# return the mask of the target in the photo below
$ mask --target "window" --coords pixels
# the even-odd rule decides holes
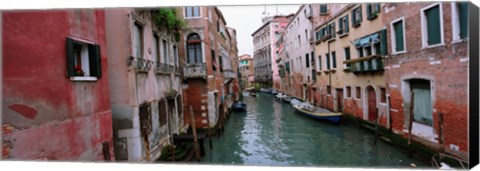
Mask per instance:
[[[346,98],[351,98],[351,87],[350,86],[346,86]]]
[[[452,27],[453,29],[452,31],[453,41],[468,38],[468,2],[452,2]]]
[[[167,116],[166,103],[164,99],[160,99],[158,103],[159,118],[159,122],[160,126],[163,126],[167,121]]]
[[[327,4],[321,4],[320,7],[320,15],[324,15],[328,14],[328,9]]]
[[[327,94],[330,95],[331,95],[331,86],[329,85],[328,84],[326,88],[327,90]]]
[[[331,52],[332,64],[332,68],[336,68],[336,53],[335,52]]]
[[[310,66],[310,64],[309,61],[310,63],[309,59],[309,55],[307,52],[306,57],[306,67],[309,68]]]
[[[322,69],[322,58],[320,54],[318,57],[318,61],[319,71],[323,70]]]
[[[369,56],[374,55],[385,55],[387,54],[386,41],[386,30],[384,29],[376,33],[362,37],[353,42],[357,50],[359,57]]]
[[[380,102],[382,103],[386,103],[386,89],[382,87],[380,87]]]
[[[198,6],[195,6],[191,7],[184,7],[185,13],[185,18],[198,17],[200,17],[200,7]]]
[[[208,10],[208,16],[209,22],[212,22],[212,10],[210,7]]]
[[[442,4],[438,3],[431,6],[422,9],[422,31],[423,47],[426,47],[435,45],[439,45],[443,44],[443,28],[442,11],[440,7],[441,5]]]
[[[86,78],[95,77],[100,78],[102,74],[101,69],[101,58],[100,47],[99,45],[75,40],[67,37],[67,73],[69,77],[85,77],[80,80],[85,80]],[[70,78],[73,80],[78,80],[75,78]],[[91,78],[91,80],[96,80],[96,78]]]
[[[402,18],[392,22],[391,27],[392,31],[391,39],[392,37],[391,43],[392,41],[392,51],[395,53],[404,52],[405,50],[405,44],[404,25],[404,19]]]
[[[143,27],[136,23],[134,25],[134,38],[133,36],[134,42],[134,53],[135,57],[142,58],[143,56]]]
[[[356,94],[355,98],[357,99],[361,99],[361,88],[360,87],[356,87],[355,94]]]
[[[305,30],[305,39],[307,43],[308,41],[308,33],[306,29]]]
[[[162,48],[164,61],[165,64],[169,64],[168,55],[168,44],[166,40],[164,39],[162,39],[163,50]]]
[[[160,61],[159,54],[160,56],[159,47],[159,38],[158,36],[154,34],[154,40],[153,44],[154,48],[153,53],[154,60],[158,63],[162,63]]]
[[[377,18],[378,15],[380,11],[380,4],[376,3],[377,4],[367,4],[366,7],[367,18],[368,20],[372,20],[376,18]]]
[[[326,66],[327,64],[326,69],[329,70],[330,70],[330,57],[328,53],[326,55]]]
[[[299,48],[301,45],[301,39],[299,34],[298,36],[298,42]]]
[[[315,60],[314,55],[315,57],[314,52],[315,51],[312,51],[310,56],[311,58],[311,64],[313,68],[315,65]]]
[[[211,56],[212,66],[213,71],[216,71],[217,66],[215,56],[215,52],[212,48],[211,52]]]
[[[347,15],[343,17],[338,20],[339,25],[339,29],[337,33],[340,35],[341,35],[345,34],[349,32],[349,24],[348,15]]]
[[[220,67],[219,65],[220,72],[223,72],[223,61],[222,56],[219,56],[219,63]]]
[[[178,62],[178,54],[177,47],[174,45],[173,47],[174,59],[175,64],[173,65],[178,66],[179,65]]]
[[[362,21],[362,8],[361,8],[362,6],[361,5],[356,8],[352,10],[352,27],[356,27],[360,26],[360,25]]]
[[[191,33],[187,38],[187,57],[188,55],[187,62],[189,64],[198,63],[202,63],[202,55],[201,40],[199,35],[195,33]]]
[[[344,48],[345,57],[345,61],[347,61],[351,59],[350,54],[350,47],[345,47],[347,48]],[[350,68],[350,63],[348,63],[343,66],[346,68]]]

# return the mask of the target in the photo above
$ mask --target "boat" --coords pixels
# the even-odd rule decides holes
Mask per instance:
[[[330,122],[335,124],[339,122],[342,118],[342,114],[329,111],[325,109],[317,107],[314,106],[309,103],[300,101],[301,100],[293,99],[290,102],[292,106],[297,112],[316,119],[321,120],[326,120]]]
[[[239,112],[246,111],[247,107],[248,106],[244,103],[240,101],[238,101],[232,104],[232,110],[235,111]]]
[[[287,96],[286,95],[282,93],[277,93],[279,94],[275,95],[275,100],[279,101],[283,101],[284,98],[289,97]]]
[[[283,97],[282,100],[283,102],[290,103],[290,102],[293,98],[289,96],[285,95],[284,99]]]

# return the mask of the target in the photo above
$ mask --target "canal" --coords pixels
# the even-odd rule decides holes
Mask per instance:
[[[209,149],[207,142],[205,146],[206,152],[200,163],[207,164],[275,166],[305,166],[358,167],[400,167],[411,168],[413,164],[417,167],[431,167],[428,164],[413,158],[409,158],[407,154],[397,147],[386,143],[380,140],[374,146],[374,134],[351,123],[342,123],[335,125],[315,120],[295,112],[293,108],[288,104],[275,101],[271,95],[261,93],[257,98],[245,97],[243,101],[248,105],[248,112],[232,113],[226,125],[222,136],[212,138],[213,149]]]

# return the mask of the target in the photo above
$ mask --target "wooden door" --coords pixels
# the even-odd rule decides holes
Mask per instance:
[[[338,108],[337,108],[338,110],[336,111],[341,112],[343,111],[343,89],[338,89],[336,90],[337,98],[337,104]]]
[[[376,117],[376,95],[374,90],[370,85],[367,89],[367,93],[368,99],[367,103],[368,107],[368,120],[371,121],[375,121]]]

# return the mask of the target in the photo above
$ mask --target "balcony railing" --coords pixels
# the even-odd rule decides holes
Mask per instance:
[[[175,66],[174,69],[174,73],[177,75],[181,75],[182,73],[182,68],[178,66]]]
[[[372,72],[383,71],[384,69],[383,57],[376,55],[373,56],[363,57],[347,61],[344,62],[350,64],[350,71],[355,73],[368,72]]]
[[[174,71],[174,66],[168,64],[160,63],[156,63],[156,65],[155,69],[156,73],[167,74],[173,73]]]
[[[235,73],[233,71],[229,70],[225,70],[224,73],[224,78],[227,79],[234,79],[235,77]]]
[[[202,78],[206,77],[206,64],[204,63],[198,63],[196,64],[186,64],[188,65],[183,68],[184,76],[184,78]]]
[[[138,57],[133,57],[133,56],[129,58],[127,64],[129,66],[133,66],[136,72],[148,72],[151,68],[154,63],[154,62],[147,59]]]

